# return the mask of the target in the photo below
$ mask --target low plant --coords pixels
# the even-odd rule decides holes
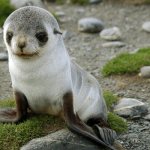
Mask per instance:
[[[0,26],[2,26],[5,20],[8,16],[11,12],[12,13],[15,9],[14,9],[12,5],[11,7],[9,0],[0,0]]]
[[[128,53],[123,53],[114,58],[107,63],[106,64],[103,68],[102,73],[105,76],[115,75],[128,74],[134,74],[139,72],[141,67],[145,66],[149,66],[150,64],[150,48],[144,48],[142,49],[141,49],[137,52],[132,54]]]
[[[127,124],[127,122],[125,120],[114,113],[110,111],[113,111],[113,107],[118,101],[118,97],[114,95],[113,94],[113,93],[108,91],[104,91],[104,99],[105,99],[108,110],[109,111],[111,112],[108,112],[108,123],[110,127],[118,133],[126,132],[128,127]]]

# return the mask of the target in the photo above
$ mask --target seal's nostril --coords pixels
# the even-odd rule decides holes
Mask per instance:
[[[22,52],[23,50],[23,49],[26,45],[26,43],[24,42],[20,42],[19,41],[18,46],[21,50]]]

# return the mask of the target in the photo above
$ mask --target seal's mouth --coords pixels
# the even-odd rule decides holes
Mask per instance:
[[[31,53],[27,53],[21,52],[19,53],[13,53],[14,55],[24,58],[30,58],[38,55],[38,52]]]

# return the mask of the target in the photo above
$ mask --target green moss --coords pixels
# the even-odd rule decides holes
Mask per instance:
[[[112,112],[109,112],[108,115],[108,123],[112,129],[114,129],[117,133],[121,133],[127,131],[127,125],[126,121],[117,115]],[[109,111],[112,111],[113,107],[117,102],[118,100],[117,96],[114,96],[113,93],[108,91],[104,91],[104,98],[106,102],[107,107]]]
[[[47,115],[40,115],[36,116],[31,116],[24,122],[17,125],[15,124],[4,124],[0,123],[0,149],[3,150],[8,150],[6,149],[15,150],[19,150],[20,147],[29,141],[34,138],[37,138],[48,134],[48,132],[57,130],[62,128],[65,127],[65,122],[60,119],[57,118],[59,117],[54,117]],[[9,107],[14,106],[14,101],[12,100],[2,100],[4,101],[0,101],[0,107]]]
[[[104,91],[104,97],[108,110],[111,111],[112,110],[114,105],[117,103],[118,99],[118,97],[114,95],[113,94],[112,92],[108,91]]]
[[[6,99],[4,100],[0,100],[0,106],[1,108],[8,107],[14,107],[15,105],[15,101],[11,99]]]
[[[133,54],[125,53],[119,55],[113,59],[108,62],[103,68],[102,72],[104,76],[107,76],[115,74],[130,74],[137,73],[139,72],[141,67],[144,66],[150,65],[150,48],[145,48],[141,49],[137,52]]]
[[[109,113],[108,114],[108,123],[112,129],[114,129],[117,133],[121,133],[126,132],[128,128],[127,123],[124,119],[115,114],[111,112]]]
[[[82,5],[90,3],[89,2],[89,0],[71,0],[69,1],[73,4],[78,4]]]
[[[5,20],[8,16],[9,14],[15,10],[10,4],[9,0],[0,0],[0,26],[2,26]]]

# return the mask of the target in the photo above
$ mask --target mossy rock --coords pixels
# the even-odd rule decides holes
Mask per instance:
[[[11,14],[9,13],[11,13],[16,9],[14,7],[10,5],[10,1],[8,0],[0,0],[0,26],[2,26],[7,17]]]

